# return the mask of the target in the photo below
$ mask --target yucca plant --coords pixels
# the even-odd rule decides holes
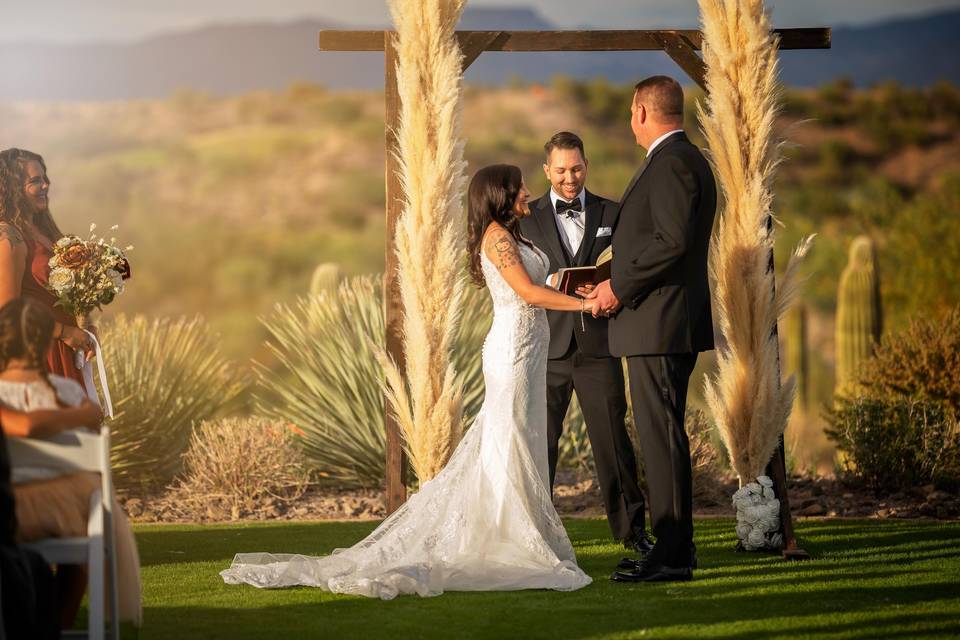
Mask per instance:
[[[376,354],[384,347],[385,331],[382,278],[373,276],[363,276],[344,280],[336,291],[302,298],[292,305],[278,305],[274,313],[262,322],[270,334],[268,346],[281,365],[279,373],[262,364],[256,364],[259,385],[257,400],[260,414],[292,425],[320,481],[343,487],[380,487],[384,477],[385,441],[383,370]],[[480,362],[482,343],[491,319],[487,294],[482,291],[472,291],[465,296],[464,319],[456,337],[452,360],[464,384],[464,418],[471,421],[484,397]]]
[[[141,316],[130,318],[122,315],[103,327],[102,342],[110,389],[114,402],[115,417],[108,422],[112,432],[112,460],[114,480],[118,486],[145,485],[165,485],[171,481],[181,467],[181,456],[188,446],[194,426],[202,421],[220,417],[237,406],[239,397],[246,387],[243,375],[219,352],[218,339],[201,318],[151,319]]]

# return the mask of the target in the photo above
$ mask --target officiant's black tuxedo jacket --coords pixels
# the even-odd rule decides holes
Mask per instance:
[[[522,235],[547,254],[550,263],[548,272],[552,274],[565,267],[594,266],[600,255],[610,244],[618,213],[618,204],[612,201],[594,194],[587,190],[585,194],[585,231],[579,250],[575,256],[570,255],[561,237],[549,191],[530,205],[531,215],[520,220],[520,230]],[[584,355],[592,357],[610,357],[607,334],[608,320],[604,318],[594,318],[589,314],[584,315],[585,331],[581,328],[581,317],[579,313],[559,311],[546,311],[551,332],[549,359],[561,358],[569,354],[573,339]]]
[[[625,308],[611,318],[609,326],[609,345],[614,356],[688,354],[709,350],[714,348],[707,259],[717,200],[715,180],[706,159],[681,131],[670,136],[654,149],[628,186],[621,200],[613,240],[612,289]]]

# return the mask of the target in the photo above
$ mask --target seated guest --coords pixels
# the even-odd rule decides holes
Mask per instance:
[[[18,547],[15,540],[16,520],[13,492],[11,487],[10,468],[5,436],[0,432],[0,637],[8,640],[24,638],[35,638],[39,640],[52,640],[60,637],[60,627],[57,612],[57,593],[52,572],[40,554]]]
[[[18,298],[0,308],[0,423],[6,436],[42,437],[77,428],[97,429],[102,419],[101,410],[88,399],[84,390],[76,381],[45,372],[46,355],[54,335],[54,320],[50,312],[34,302]],[[98,474],[85,472],[56,476],[51,470],[16,467],[13,474],[13,490],[16,503],[17,539],[22,542],[54,537],[86,536],[91,494],[101,486]],[[130,620],[139,627],[141,617],[139,574],[139,560],[132,531],[123,511],[116,504],[113,511],[116,542],[120,620]],[[86,567],[59,566],[57,576],[62,628],[72,628],[86,586]]]

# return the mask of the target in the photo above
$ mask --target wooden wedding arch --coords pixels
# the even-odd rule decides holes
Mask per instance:
[[[522,31],[457,31],[456,35],[463,55],[463,72],[485,51],[514,52],[568,52],[663,51],[705,92],[705,64],[697,52],[701,49],[702,33],[698,30],[638,30]],[[400,101],[397,87],[396,68],[398,59],[397,36],[394,31],[324,30],[319,32],[319,50],[328,52],[384,51],[385,67],[386,224],[385,275],[386,350],[403,371],[405,363],[401,331],[402,313],[394,239],[397,221],[402,211],[401,187],[396,159],[391,152],[397,145],[396,132],[400,123]],[[386,419],[386,492],[387,512],[392,513],[406,501],[405,470],[406,466],[399,426],[388,409]],[[766,473],[773,479],[777,496],[781,498],[781,518],[785,536],[785,555],[797,550],[787,493],[784,451],[782,440]],[[827,49],[831,47],[831,30],[827,28],[776,29],[780,50]],[[769,268],[773,269],[773,256],[771,251]]]

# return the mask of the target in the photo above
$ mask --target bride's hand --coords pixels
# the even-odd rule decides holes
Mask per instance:
[[[584,299],[583,302],[583,312],[588,313],[594,317],[598,317],[599,310],[597,301],[594,299]]]

